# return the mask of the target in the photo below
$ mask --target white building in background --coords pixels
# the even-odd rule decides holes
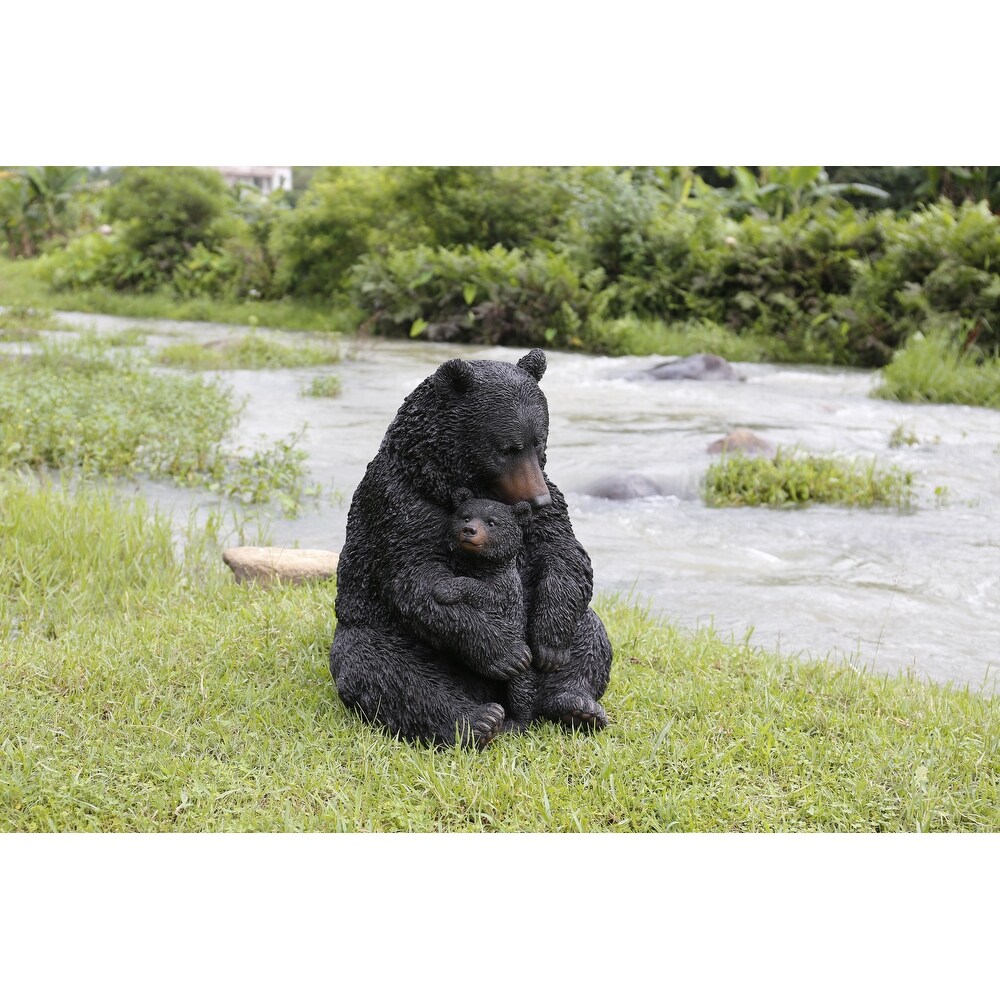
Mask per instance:
[[[292,190],[292,166],[220,166],[215,168],[220,172],[227,183],[233,185],[239,183],[250,184],[260,189],[262,193],[267,194],[279,189]]]

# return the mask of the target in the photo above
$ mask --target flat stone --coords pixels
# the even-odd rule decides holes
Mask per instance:
[[[297,583],[329,579],[336,574],[339,558],[336,552],[318,549],[297,549],[280,547],[238,546],[224,550],[222,556],[224,562],[233,572],[238,582],[257,581],[265,585],[277,581]]]

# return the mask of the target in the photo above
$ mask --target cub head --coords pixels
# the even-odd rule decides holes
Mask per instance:
[[[529,502],[521,501],[511,507],[490,499],[474,498],[470,490],[462,489],[454,493],[454,511],[451,517],[448,532],[450,545],[467,556],[471,556],[495,564],[507,563],[515,558],[523,542],[522,528],[531,520],[532,512]]]

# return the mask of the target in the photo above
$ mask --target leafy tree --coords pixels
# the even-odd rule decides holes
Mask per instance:
[[[126,167],[120,181],[110,188],[104,203],[109,219],[123,224],[121,237],[124,245],[151,265],[155,284],[166,282],[192,250],[199,244],[211,251],[239,229],[232,212],[233,198],[220,174],[204,167]],[[134,284],[148,285],[148,278]]]

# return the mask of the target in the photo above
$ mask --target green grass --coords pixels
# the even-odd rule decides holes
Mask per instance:
[[[42,344],[40,351],[0,360],[0,469],[69,470],[85,476],[130,477],[142,475],[206,489],[249,503],[278,502],[289,514],[297,511],[304,497],[316,493],[316,488],[307,484],[303,451],[297,447],[301,433],[263,446],[247,454],[227,447],[227,439],[237,424],[241,408],[228,387],[198,378],[153,373],[137,359],[108,351],[102,338],[85,337],[75,345]]]
[[[739,336],[731,331],[708,320],[668,323],[658,320],[644,320],[632,316],[606,322],[593,350],[599,349],[615,355],[642,355],[655,354],[684,356],[697,353],[712,353],[737,362],[759,362],[780,356],[781,345],[759,337]]]
[[[41,330],[58,330],[67,328],[63,324],[53,319],[49,310],[14,305],[0,311],[0,343],[32,342],[39,340]]]
[[[178,551],[170,524],[137,502],[123,508],[101,490],[67,493],[0,476],[0,694],[0,831],[539,831],[1000,830],[1000,704],[964,690],[796,662],[724,642],[711,632],[683,633],[623,604],[601,604],[615,650],[611,685],[604,699],[613,723],[598,735],[572,734],[551,723],[498,739],[482,753],[455,749],[436,751],[399,742],[364,725],[338,701],[328,674],[327,656],[334,629],[334,583],[267,589],[238,586],[222,566],[212,532],[189,530],[187,547]]]
[[[936,331],[924,336],[918,333],[909,338],[903,348],[896,352],[892,360],[881,372],[882,380],[871,393],[874,397],[903,402],[970,405],[1000,409],[1000,357],[985,355],[977,349],[965,350],[960,339],[945,331]]]
[[[191,342],[172,344],[161,350],[155,357],[156,364],[181,367],[191,370],[251,369],[308,367],[339,362],[341,358],[340,347],[335,343],[312,342],[288,344],[254,332],[231,341],[208,345]]]
[[[339,396],[342,391],[342,383],[336,375],[324,375],[313,378],[309,384],[303,388],[301,394],[304,396],[322,398],[331,398]]]
[[[738,454],[730,455],[710,466],[706,474],[703,490],[707,505],[715,507],[750,506],[790,507],[816,503],[867,507],[883,505],[905,508],[911,504],[913,496],[912,474],[893,467],[881,470],[876,462],[784,453],[779,451],[773,458]]]
[[[11,260],[0,256],[0,305],[76,311],[151,319],[167,318],[172,320],[209,321],[225,324],[269,327],[275,329],[308,331],[322,333],[354,331],[360,321],[361,315],[345,303],[331,304],[324,301],[297,300],[226,302],[207,298],[179,299],[166,291],[145,295],[131,295],[99,287],[78,291],[55,292],[37,275],[33,260]]]

